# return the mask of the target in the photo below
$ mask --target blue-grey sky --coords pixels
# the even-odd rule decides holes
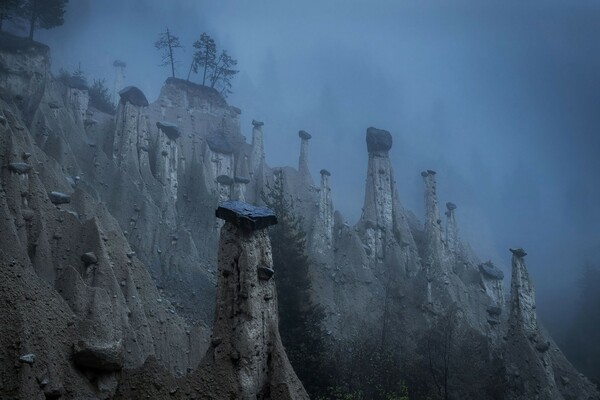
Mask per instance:
[[[547,318],[566,314],[575,293],[574,282],[584,261],[600,259],[600,2],[580,0],[548,1],[353,1],[344,0],[288,2],[279,1],[119,0],[71,0],[64,27],[39,33],[38,38],[52,46],[53,68],[75,69],[79,62],[88,75],[113,81],[112,62],[117,58],[127,62],[126,83],[140,86],[153,101],[170,70],[162,66],[152,43],[167,25],[179,37],[186,50],[180,53],[179,76],[186,76],[194,41],[204,30],[239,60],[239,70],[229,102],[242,109],[242,132],[250,139],[250,120],[263,120],[268,164],[272,165],[296,165],[299,151],[298,129],[312,133],[310,160],[315,180],[321,167],[330,170],[335,205],[352,224],[358,219],[363,201],[366,166],[365,129],[371,125],[391,131],[395,142],[390,154],[403,205],[423,217],[421,169],[437,170],[440,202],[455,201],[461,231],[482,258],[495,260],[509,273],[509,247],[522,246],[529,252],[528,265],[536,283],[540,313]]]

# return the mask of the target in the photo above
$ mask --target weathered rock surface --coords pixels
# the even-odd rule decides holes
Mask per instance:
[[[527,253],[521,248],[512,249],[512,273],[510,307],[510,316],[508,322],[507,342],[504,356],[506,364],[507,389],[506,398],[510,400],[515,399],[523,400],[528,399],[600,399],[597,389],[569,363],[553,341],[549,337],[537,319],[534,287],[527,270],[524,259]],[[577,382],[571,383],[573,379]]]
[[[204,360],[211,375],[210,381],[215,383],[210,390],[216,394],[215,398],[222,399],[236,398],[241,399],[309,399],[307,395],[289,363],[279,335],[275,281],[271,279],[273,267],[269,237],[266,231],[257,225],[251,229],[246,226],[237,226],[227,218],[221,232],[219,248],[218,269],[219,273],[215,319],[211,344]],[[247,205],[243,207],[236,207],[237,221],[242,220],[255,210]],[[265,271],[270,271],[266,280]]]

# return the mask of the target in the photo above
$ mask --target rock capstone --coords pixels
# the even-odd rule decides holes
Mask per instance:
[[[367,129],[366,143],[367,141],[367,148],[369,153],[382,152],[387,152],[391,149],[392,145],[392,135],[388,131],[371,127]]]
[[[149,106],[148,100],[142,91],[138,88],[134,86],[128,86],[119,91],[120,101],[123,102],[128,102],[135,106],[141,107],[145,107]]]
[[[177,124],[166,121],[160,121],[156,123],[156,125],[163,133],[165,133],[170,140],[175,140],[181,136],[181,132],[179,127]]]
[[[216,217],[231,223],[236,226],[250,231],[263,229],[269,226],[277,223],[277,219],[273,211],[265,207],[255,206],[244,202],[231,200],[233,201],[226,201],[220,204],[216,211]]]

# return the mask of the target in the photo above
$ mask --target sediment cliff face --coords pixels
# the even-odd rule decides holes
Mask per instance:
[[[505,351],[507,382],[507,399],[598,399],[598,393],[592,384],[574,369],[572,365],[568,362],[556,344],[545,331],[537,319],[534,287],[527,270],[524,258],[527,254],[522,248],[512,249],[512,275],[507,340]]]
[[[219,94],[209,88],[170,78],[166,81],[157,100],[151,103],[138,88],[123,89],[115,117],[91,108],[85,88],[66,86],[50,77],[47,47],[18,42],[17,48],[0,50],[0,301],[7,305],[0,313],[0,393],[22,398],[129,398],[143,394],[156,398],[186,398],[207,388],[224,396],[288,398],[307,398],[291,369],[277,333],[277,314],[273,278],[262,279],[273,272],[265,230],[249,231],[215,218],[214,209],[228,199],[259,204],[268,184],[280,179],[306,231],[314,300],[326,309],[325,327],[335,339],[353,338],[366,330],[418,357],[416,339],[454,309],[462,326],[485,345],[478,349],[481,363],[502,354],[512,398],[599,398],[590,383],[569,364],[535,317],[535,298],[522,256],[515,253],[509,311],[504,300],[502,270],[488,262],[481,263],[459,236],[460,209],[448,202],[445,228],[439,215],[438,198],[434,171],[423,172],[425,209],[424,224],[402,207],[391,167],[392,133],[371,127],[366,133],[368,160],[363,215],[353,226],[335,208],[330,183],[336,178],[324,169],[316,186],[310,173],[309,140],[319,140],[301,130],[298,167],[269,168],[262,145],[269,128],[259,121],[252,122],[252,143],[245,142],[239,120],[240,110],[227,104]],[[152,378],[156,384],[140,390]],[[207,337],[214,322],[212,341]]]

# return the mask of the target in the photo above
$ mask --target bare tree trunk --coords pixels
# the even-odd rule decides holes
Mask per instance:
[[[206,76],[208,65],[208,49],[206,49],[205,53],[204,68],[202,85],[205,85]]]
[[[166,31],[167,35],[167,41],[169,52],[169,56],[171,64],[172,70],[172,77],[175,78],[174,60],[173,56],[173,52],[171,44],[171,38],[170,33],[168,27]]]

